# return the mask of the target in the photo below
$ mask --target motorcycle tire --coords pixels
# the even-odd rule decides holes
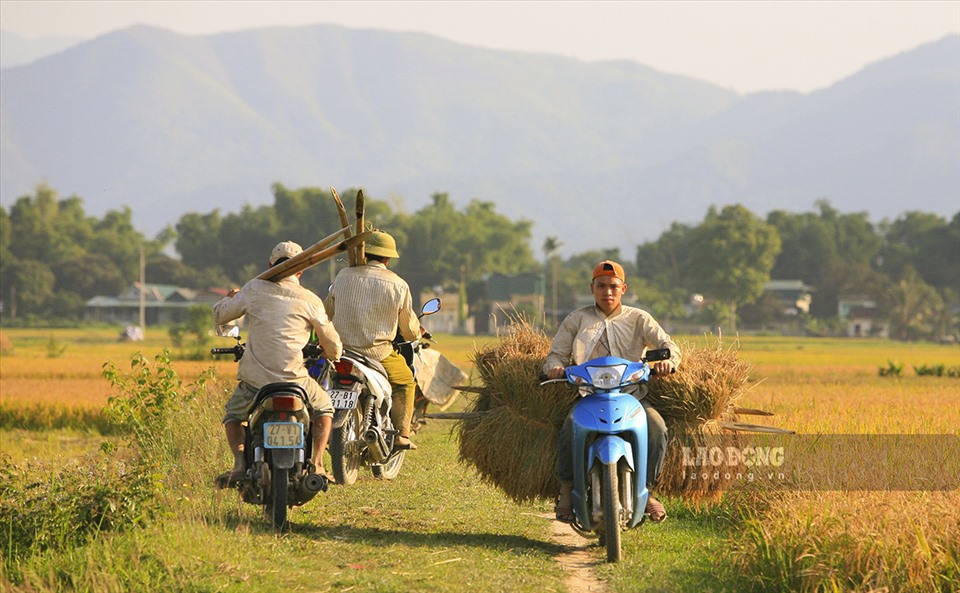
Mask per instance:
[[[371,472],[375,478],[385,480],[393,480],[398,476],[402,467],[404,460],[406,451],[393,449],[389,456],[383,463],[371,465]],[[391,433],[395,430],[391,420],[385,413],[378,414],[379,422],[383,425],[385,430]],[[387,444],[392,448],[397,437],[393,436],[387,438]],[[416,426],[415,422],[411,422],[411,426]],[[410,434],[414,434],[413,430]]]
[[[271,468],[271,498],[267,505],[267,512],[270,519],[275,530],[279,532],[285,531],[287,527],[288,493],[288,481],[289,469],[285,469]]]
[[[602,506],[604,527],[603,538],[607,553],[607,562],[618,562],[622,558],[618,468],[616,463],[611,464],[604,464],[602,468],[601,485]]]
[[[351,412],[342,426],[332,430],[329,449],[331,460],[331,468],[337,485],[350,485],[357,481],[362,461],[362,454],[360,424],[360,411],[356,409]]]
[[[406,451],[405,450],[394,451],[384,463],[371,466],[372,475],[376,478],[386,480],[393,480],[399,475],[404,459]]]

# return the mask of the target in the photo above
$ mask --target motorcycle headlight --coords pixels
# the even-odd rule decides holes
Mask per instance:
[[[591,367],[587,369],[593,386],[602,389],[611,389],[620,386],[624,371],[626,370],[626,365],[612,365],[614,366]]]

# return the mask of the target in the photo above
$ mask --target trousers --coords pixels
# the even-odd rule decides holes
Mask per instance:
[[[407,364],[406,360],[400,353],[393,351],[384,360],[380,361],[387,373],[392,390],[391,420],[400,436],[409,437],[411,421],[414,409],[414,402],[416,394],[416,387],[413,372]]]

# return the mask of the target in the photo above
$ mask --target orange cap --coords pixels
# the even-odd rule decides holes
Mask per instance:
[[[600,276],[612,276],[618,278],[625,283],[625,274],[621,265],[610,260],[606,260],[596,265],[593,272],[593,277],[594,279]]]

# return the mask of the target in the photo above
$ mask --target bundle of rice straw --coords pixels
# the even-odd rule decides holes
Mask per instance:
[[[498,342],[474,352],[473,363],[482,381],[482,387],[470,410],[479,414],[463,419],[459,425],[460,459],[475,466],[484,480],[496,485],[517,502],[531,501],[554,496],[559,487],[555,474],[557,434],[577,396],[576,390],[564,383],[552,383],[541,387],[537,379],[551,342],[525,322],[516,322]]]
[[[482,382],[478,395],[458,425],[460,445],[459,458],[477,469],[483,480],[496,486],[518,503],[553,499],[560,489],[556,476],[556,438],[564,420],[578,398],[577,391],[563,382],[540,386],[538,378],[550,346],[550,339],[524,321],[514,322],[498,341],[474,351],[473,361]],[[698,347],[692,344],[680,344],[684,356],[680,371],[668,377],[654,379],[650,384],[647,397],[662,414],[670,433],[667,456],[656,492],[680,495],[695,503],[718,497],[724,485],[715,481],[692,483],[685,479],[681,446],[699,446],[705,435],[716,435],[722,432],[719,422],[736,419],[734,404],[742,394],[749,368],[730,349]]]
[[[723,430],[721,423],[737,422],[736,404],[743,394],[749,374],[749,365],[738,358],[734,349],[724,348],[718,340],[715,347],[698,346],[689,342],[681,342],[682,362],[679,371],[668,376],[654,378],[650,383],[646,399],[663,417],[668,429],[668,445],[663,466],[656,488],[658,493],[677,495],[695,503],[717,500],[730,482],[730,476],[721,471],[719,478],[704,479],[694,477],[698,468],[684,466],[683,447],[693,448],[737,445],[740,439],[738,434]]]

